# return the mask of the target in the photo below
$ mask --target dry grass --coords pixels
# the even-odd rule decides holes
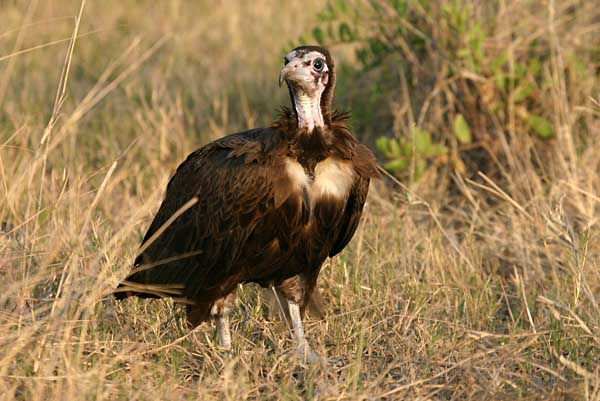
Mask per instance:
[[[317,351],[329,358],[329,369],[299,369],[287,354],[292,345],[285,327],[267,313],[264,293],[251,286],[240,288],[240,302],[233,318],[234,356],[224,359],[215,349],[209,324],[189,334],[183,326],[181,309],[166,301],[131,300],[118,304],[106,296],[126,273],[173,168],[195,147],[223,134],[269,122],[276,106],[288,100],[275,84],[283,48],[313,25],[321,2],[221,2],[151,2],[89,1],[78,18],[81,3],[66,1],[3,2],[0,11],[0,277],[0,398],[29,400],[102,399],[329,399],[600,399],[600,249],[598,225],[600,214],[600,110],[597,74],[574,84],[561,65],[580,39],[598,31],[598,18],[582,21],[576,30],[553,32],[553,26],[538,23],[549,9],[529,17],[537,35],[554,35],[555,51],[547,66],[556,88],[548,102],[556,109],[553,124],[558,137],[543,148],[547,158],[538,155],[531,140],[513,138],[510,124],[494,131],[507,144],[502,183],[483,175],[468,177],[457,171],[433,170],[405,192],[390,181],[374,184],[363,222],[347,251],[324,265],[319,284],[329,306],[326,320],[307,322],[307,335]],[[390,109],[400,130],[410,123],[401,117],[410,107],[409,100],[396,100]],[[499,31],[497,41],[504,46],[523,42]],[[506,7],[517,15],[521,2],[511,0]],[[432,102],[433,116],[445,113]]]

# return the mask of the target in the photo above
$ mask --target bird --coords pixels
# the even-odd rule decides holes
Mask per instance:
[[[334,60],[326,48],[314,45],[304,45],[287,52],[279,77],[279,86],[287,84],[292,107],[283,107],[270,126],[231,134],[213,141],[191,153],[179,166],[168,183],[163,201],[143,239],[139,252],[128,275],[114,291],[118,300],[133,296],[145,298],[171,298],[186,305],[187,322],[192,329],[206,321],[215,320],[218,346],[226,351],[232,349],[229,316],[235,304],[238,285],[252,282],[273,290],[287,317],[297,348],[297,354],[307,362],[315,356],[306,339],[302,319],[315,288],[322,263],[342,251],[354,235],[363,211],[371,179],[379,177],[376,159],[372,151],[355,138],[348,127],[349,113],[331,109],[336,77]]]

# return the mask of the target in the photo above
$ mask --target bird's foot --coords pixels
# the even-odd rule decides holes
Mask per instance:
[[[308,365],[314,366],[318,365],[319,366],[323,366],[327,363],[325,359],[321,357],[318,353],[312,350],[307,344],[298,346],[297,351],[297,356],[302,363]]]
[[[231,348],[223,348],[219,347],[217,350],[218,355],[225,361],[230,359],[233,357],[233,353]]]

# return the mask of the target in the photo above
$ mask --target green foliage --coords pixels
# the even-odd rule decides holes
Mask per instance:
[[[377,138],[377,147],[386,161],[386,167],[397,175],[408,170],[410,158],[422,160],[417,162],[431,167],[433,158],[426,152],[392,154],[388,146],[396,140],[399,145],[412,141],[414,118],[404,116],[423,114],[416,125],[429,127],[431,144],[452,151],[447,161],[470,167],[474,171],[487,171],[493,165],[480,155],[481,148],[495,160],[506,132],[513,132],[520,137],[530,137],[538,147],[550,146],[555,134],[552,99],[554,83],[549,73],[551,69],[552,43],[545,37],[536,37],[523,32],[517,15],[499,16],[500,4],[492,1],[481,5],[465,0],[438,2],[429,0],[329,1],[319,16],[319,24],[313,31],[313,39],[326,46],[352,46],[355,58],[344,72],[351,84],[341,85],[340,92],[352,93],[359,86],[363,96],[353,95],[354,126],[368,138],[372,134],[386,132],[385,137],[395,137],[389,141]],[[591,50],[586,53],[572,54],[565,58],[565,68],[581,79],[586,79],[586,59],[597,58]],[[393,111],[383,111],[390,101],[401,102],[404,115],[402,123],[391,126],[385,122],[397,117]],[[364,95],[369,86],[374,89],[375,98]],[[531,12],[529,5],[521,5],[520,12]]]
[[[454,133],[459,142],[463,144],[468,144],[472,142],[472,135],[468,124],[462,115],[463,114],[457,114],[454,120],[454,124],[453,125],[454,129]]]
[[[471,22],[468,7],[467,9],[461,0],[454,0],[442,6],[442,14],[452,33],[459,41],[456,54],[470,70],[479,71],[484,59],[484,53],[483,46],[486,38],[486,34],[479,21]]]
[[[517,117],[531,129],[532,133],[543,139],[548,139],[554,136],[554,128],[548,119],[541,115],[533,114],[528,108],[533,108],[536,102],[536,98],[538,87],[537,83],[543,80],[540,61],[534,57],[524,62],[512,62],[512,68],[508,60],[508,55],[506,51],[496,57],[491,69],[492,81],[495,85],[495,91],[497,95],[491,100],[493,110],[500,110],[506,107],[507,102],[510,101],[518,107]]]
[[[537,115],[529,114],[527,116],[527,122],[531,128],[535,131],[537,135],[543,138],[549,138],[554,136],[554,131],[552,125],[548,120],[543,117]]]
[[[411,135],[411,140],[401,137],[400,139],[381,136],[376,140],[376,147],[380,151],[387,161],[383,165],[385,169],[397,174],[408,171],[413,160],[415,164],[414,177],[418,179],[423,173],[426,167],[426,161],[447,154],[447,148],[442,144],[432,142],[432,135],[427,131],[414,126]]]

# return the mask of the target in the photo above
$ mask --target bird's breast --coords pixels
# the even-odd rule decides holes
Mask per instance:
[[[290,158],[286,159],[286,173],[294,189],[298,193],[306,193],[310,199],[311,209],[314,208],[315,204],[325,199],[345,202],[348,197],[351,188],[354,182],[355,176],[354,169],[351,162],[332,157],[330,157],[317,163],[315,167],[312,176],[306,170],[297,160]]]

